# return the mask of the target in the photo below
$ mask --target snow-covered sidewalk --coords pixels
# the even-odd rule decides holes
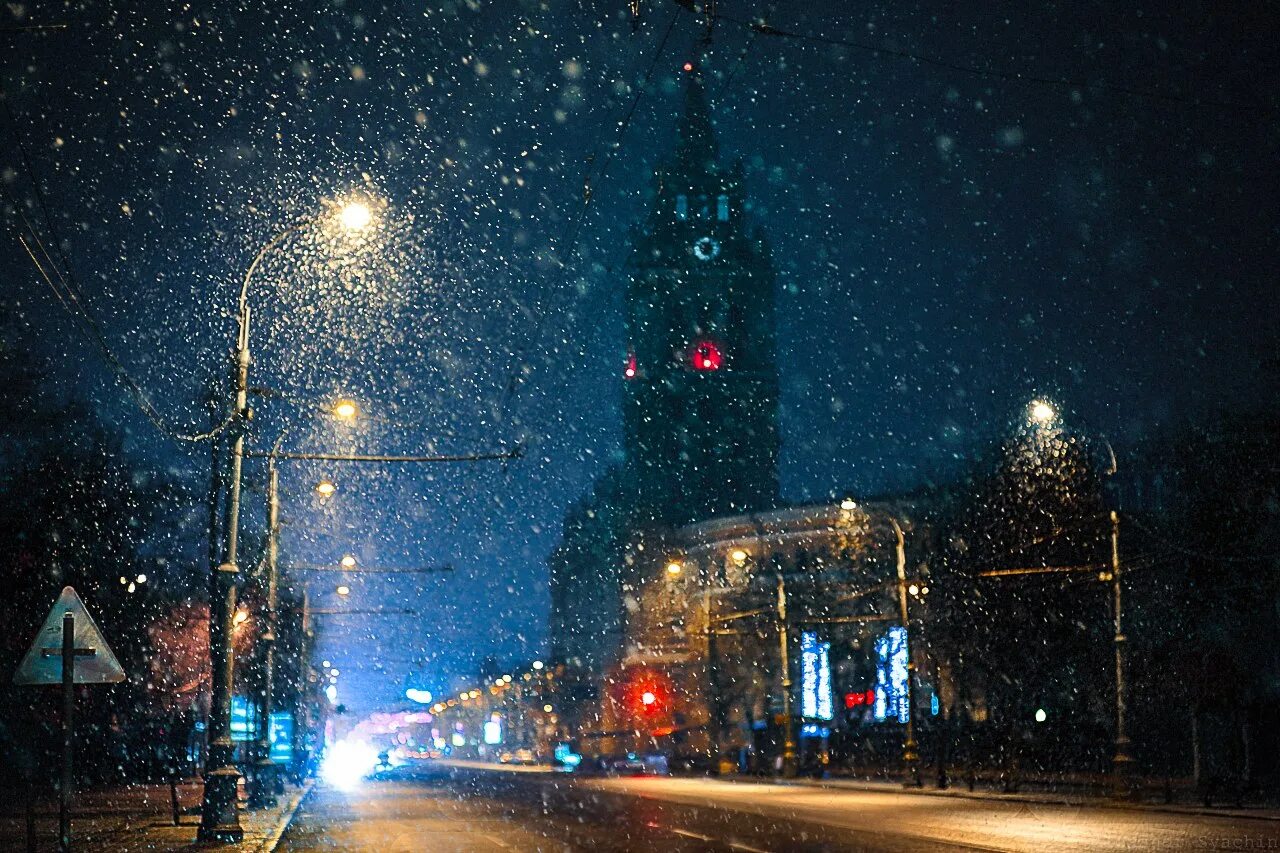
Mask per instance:
[[[81,853],[169,853],[210,848],[196,842],[202,786],[199,779],[185,781],[178,786],[180,813],[179,825],[173,825],[170,788],[166,785],[141,784],[81,792],[75,800],[72,811],[73,849]],[[247,853],[271,853],[302,800],[315,783],[309,782],[301,787],[288,785],[276,808],[258,811],[241,810],[241,822],[245,832],[244,842],[233,849]],[[0,823],[0,850],[27,851],[27,822],[22,802],[5,802]],[[57,804],[46,799],[34,804],[36,851],[52,851],[57,849]]]

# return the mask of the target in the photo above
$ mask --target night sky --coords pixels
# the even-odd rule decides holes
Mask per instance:
[[[288,395],[259,402],[254,447],[265,450],[287,424],[293,449],[452,453],[525,446],[518,463],[358,469],[307,463],[286,468],[284,563],[330,562],[350,551],[366,565],[454,564],[454,574],[355,584],[348,606],[420,608],[419,618],[324,621],[320,653],[343,668],[342,697],[359,710],[400,696],[407,676],[436,690],[486,656],[531,658],[545,652],[546,567],[564,510],[620,452],[621,303],[629,231],[642,217],[654,161],[671,146],[686,59],[703,63],[723,156],[743,158],[754,213],[779,265],[784,497],[794,501],[896,490],[955,473],[1035,393],[1053,394],[1079,426],[1132,448],[1162,424],[1274,393],[1276,332],[1277,30],[1262,14],[1210,4],[1036,4],[1032,9],[874,2],[833,13],[810,4],[725,2],[708,46],[700,18],[670,2],[649,1],[634,33],[623,2],[469,2],[216,4],[180,16],[165,3],[6,8],[5,24],[68,23],[61,33],[7,33],[0,75],[13,121],[4,116],[0,177],[17,198],[35,198],[12,133],[23,139],[81,288],[113,348],[169,420],[187,430],[208,424],[201,395],[231,346],[236,287],[258,245],[329,199],[360,191],[386,201],[380,235],[354,248],[306,234],[271,256],[254,285],[253,383]],[[4,299],[18,308],[28,346],[52,362],[51,397],[79,393],[129,433],[128,452],[139,465],[173,469],[198,485],[209,456],[156,432],[38,278],[11,233],[0,246]],[[327,423],[315,408],[339,395],[355,398],[374,418],[353,429]],[[758,17],[809,40],[755,33],[739,22]],[[341,491],[323,505],[309,490],[320,475],[334,478]],[[261,495],[250,491],[250,524],[260,524]],[[594,194],[579,228],[585,177]]]

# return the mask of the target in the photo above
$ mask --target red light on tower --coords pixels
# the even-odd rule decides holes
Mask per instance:
[[[686,61],[683,66],[683,70],[686,72],[691,72],[694,70],[694,66],[692,62]]]
[[[637,361],[635,353],[628,353],[626,363],[624,370],[624,377],[628,379],[634,378],[637,374]]]
[[[690,361],[693,368],[699,371],[708,372],[720,369],[723,363],[723,354],[718,345],[711,341],[704,341],[696,342],[690,351]]]

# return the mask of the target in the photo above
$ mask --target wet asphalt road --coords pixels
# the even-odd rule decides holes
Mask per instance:
[[[995,802],[987,800],[692,779],[576,779],[550,773],[513,773],[429,765],[399,770],[348,791],[319,786],[299,811],[278,849],[282,851],[369,851],[376,853],[411,851],[717,851],[1036,851],[1176,851],[1280,848],[1280,822],[1106,808]]]

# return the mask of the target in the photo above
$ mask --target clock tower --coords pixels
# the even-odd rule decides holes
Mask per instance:
[[[778,399],[774,322],[775,276],[764,239],[748,222],[741,166],[722,166],[699,75],[692,65],[686,65],[687,93],[674,152],[655,169],[653,203],[634,241],[625,300],[627,348],[622,368],[628,488],[633,491],[636,523],[678,526],[695,520],[771,508],[777,501]]]

